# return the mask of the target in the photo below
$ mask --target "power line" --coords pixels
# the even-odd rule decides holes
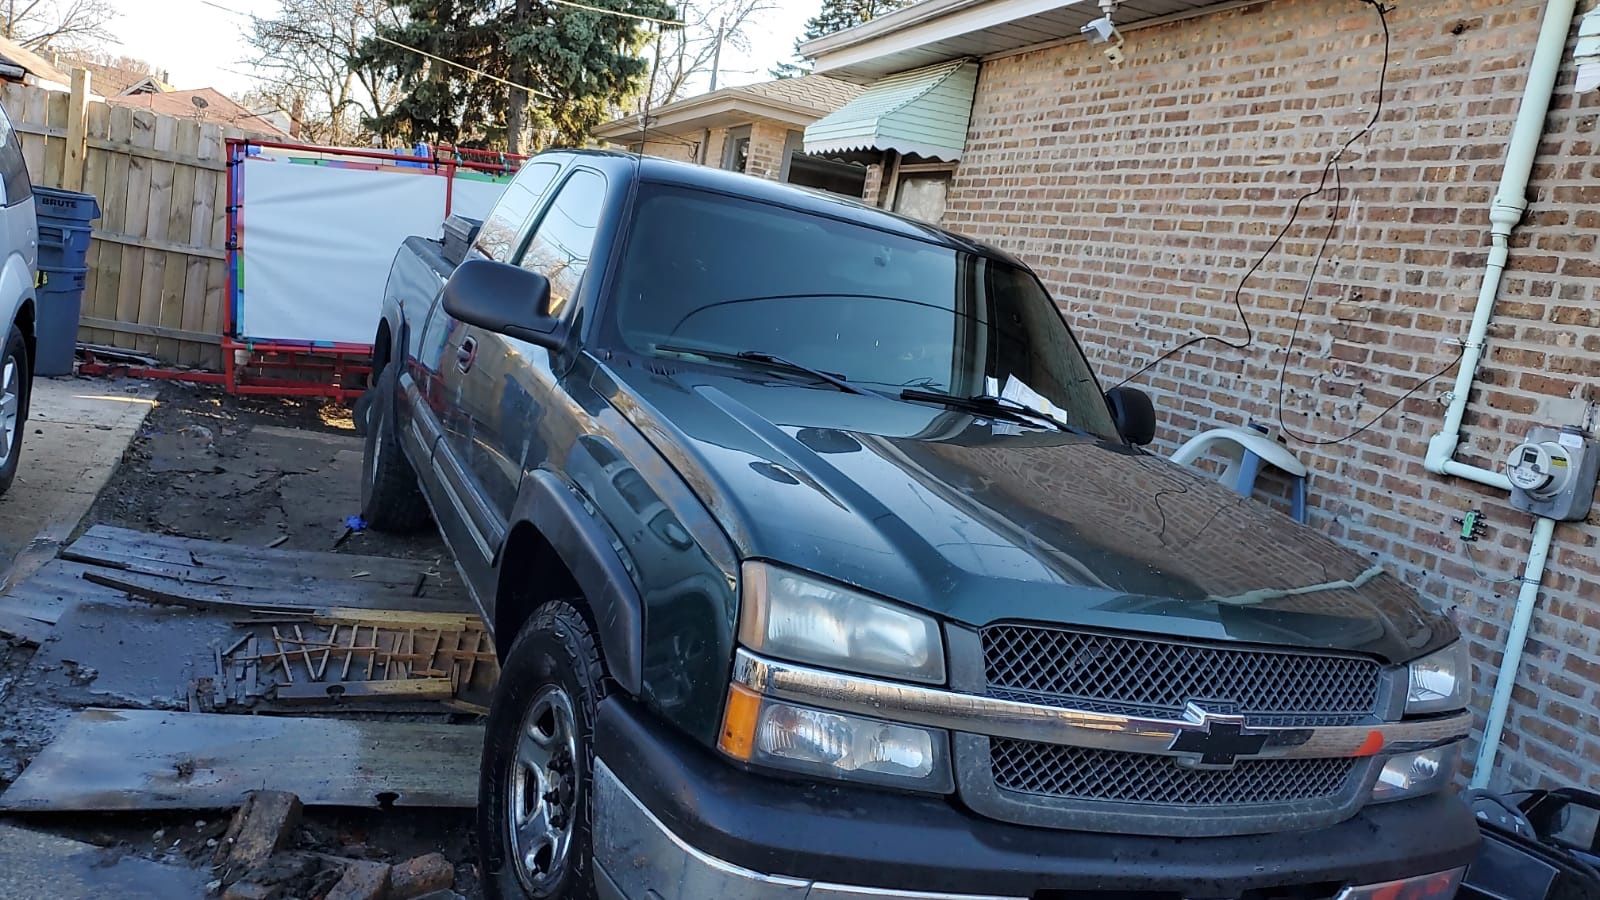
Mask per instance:
[[[549,0],[559,5],[571,7],[597,13],[615,16],[673,27],[685,27],[685,22],[678,20],[664,19],[588,5],[574,0]]]
[[[519,84],[478,69],[441,57],[418,48],[392,39],[379,34],[373,34],[375,39],[418,54],[434,61],[460,69],[489,80],[528,92],[532,95],[548,99],[555,99],[551,94],[535,88]]]

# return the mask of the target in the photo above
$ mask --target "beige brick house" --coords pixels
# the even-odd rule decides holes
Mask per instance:
[[[1499,787],[1561,782],[1600,787],[1600,515],[1552,526],[1510,507],[1501,461],[1533,425],[1600,426],[1600,90],[1600,37],[1579,41],[1581,22],[1596,0],[1400,0],[1386,15],[1362,0],[1139,0],[1113,9],[1121,43],[1089,43],[1079,30],[1103,12],[1093,4],[1005,0],[928,0],[804,46],[817,72],[863,86],[858,104],[890,79],[960,64],[976,70],[955,151],[937,159],[858,124],[864,146],[880,154],[864,196],[888,207],[910,187],[922,198],[915,213],[1018,254],[1044,277],[1110,386],[1130,376],[1157,399],[1162,453],[1208,427],[1264,422],[1311,468],[1312,526],[1383,564],[1432,600],[1455,607],[1472,644],[1481,738],[1520,596],[1537,599],[1492,778]],[[1514,142],[1533,155],[1525,199],[1507,150]],[[1487,534],[1468,544],[1456,520],[1474,509],[1486,517]],[[1217,336],[1158,362],[1161,353],[1199,335]],[[1496,273],[1493,225],[1508,253],[1502,277]],[[1481,341],[1470,328],[1476,309],[1492,312]],[[1531,140],[1511,138],[1524,104]],[[1542,578],[1534,551],[1548,535],[1550,550]],[[830,139],[814,125],[807,145]],[[1354,136],[1335,167],[1327,163]]]
[[[866,165],[832,154],[802,153],[803,129],[852,100],[861,90],[860,86],[818,74],[721,89],[651,109],[648,131],[643,126],[642,115],[632,114],[603,124],[592,132],[596,138],[628,149],[754,175],[759,177],[861,197],[867,178]]]

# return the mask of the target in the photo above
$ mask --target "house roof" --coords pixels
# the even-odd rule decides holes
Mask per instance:
[[[71,77],[42,56],[9,39],[0,37],[0,61],[23,69],[40,80],[70,87]]]
[[[148,71],[72,58],[62,57],[59,62],[66,68],[82,67],[88,70],[91,76],[91,91],[102,96],[113,96],[122,94],[147,81],[155,91],[172,91],[173,87]]]
[[[894,75],[875,83],[846,105],[806,127],[804,148],[809,154],[861,150],[893,151],[950,161],[959,160],[966,138],[979,66],[970,61],[954,61]]]
[[[108,97],[107,102],[114,105],[148,109],[158,114],[220,124],[268,135],[285,136],[284,132],[270,121],[242,106],[213,88],[203,88],[194,90],[179,90],[161,93],[150,93]]]
[[[1011,53],[1030,46],[1079,37],[1083,26],[1103,14],[1094,0],[923,0],[863,23],[801,44],[799,53],[814,61],[816,72],[863,84],[891,74],[954,59],[987,57]],[[1141,0],[1136,4],[1124,2],[1113,17],[1118,27],[1200,13],[1227,0]]]
[[[707,129],[746,124],[757,118],[774,120],[801,128],[842,106],[861,92],[860,86],[815,74],[721,89],[664,105],[650,111],[650,132],[680,135]],[[596,137],[617,143],[632,143],[641,137],[639,115],[631,114],[600,125],[593,132]]]

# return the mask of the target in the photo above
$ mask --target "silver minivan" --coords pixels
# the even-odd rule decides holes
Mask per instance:
[[[36,301],[37,225],[33,194],[18,135],[4,111],[0,107],[0,256],[0,338],[0,448],[0,496],[6,492],[16,476],[30,397],[36,336]]]

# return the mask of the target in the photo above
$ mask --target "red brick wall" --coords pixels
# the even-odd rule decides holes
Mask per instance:
[[[1126,64],[1110,69],[1095,48],[1078,43],[984,63],[967,148],[951,192],[946,225],[1016,252],[1044,275],[1110,385],[1192,334],[1244,339],[1230,291],[1286,220],[1293,198],[1313,186],[1328,155],[1371,115],[1382,44],[1374,11],[1355,0],[1270,0],[1264,4],[1127,33]],[[1389,16],[1394,49],[1383,118],[1347,156],[1348,217],[1334,238],[1287,362],[1283,408],[1289,427],[1318,440],[1343,437],[1456,356],[1479,286],[1487,242],[1487,212],[1544,6],[1536,0],[1406,0]],[[1465,458],[1491,465],[1531,423],[1575,423],[1594,414],[1600,363],[1600,261],[1600,166],[1594,141],[1600,92],[1574,97],[1569,53],[1534,176],[1528,220],[1517,232],[1485,364],[1468,416]],[[1383,563],[1427,597],[1457,607],[1473,644],[1480,729],[1518,588],[1475,575],[1452,519],[1471,507],[1487,512],[1490,533],[1473,547],[1478,567],[1493,577],[1515,576],[1526,553],[1530,522],[1494,491],[1424,471],[1425,440],[1437,430],[1453,377],[1445,374],[1365,433],[1331,446],[1290,445],[1311,468],[1314,527]],[[1496,785],[1576,782],[1600,789],[1600,513],[1586,523],[1560,526],[1497,770]],[[1155,394],[1164,422],[1157,447],[1164,452],[1206,427],[1276,420],[1279,368],[1332,199],[1317,197],[1240,296],[1256,339],[1244,352],[1204,344],[1158,366],[1140,383]]]

